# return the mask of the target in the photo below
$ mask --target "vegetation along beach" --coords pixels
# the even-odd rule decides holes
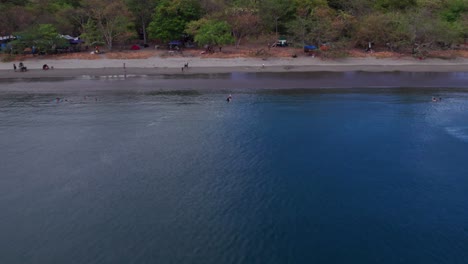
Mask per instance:
[[[2,14],[0,18],[1,78],[16,78],[59,76],[75,76],[92,70],[97,75],[120,72],[116,68],[141,68],[141,74],[162,73],[188,73],[183,68],[188,63],[190,72],[271,71],[344,71],[354,70],[377,71],[467,71],[468,3],[464,0],[443,1],[415,0],[401,1],[381,0],[377,1],[363,0],[342,1],[310,0],[225,0],[221,1],[203,0],[47,0],[41,1],[25,0],[1,1]],[[28,70],[14,75],[10,71],[22,61]],[[33,72],[43,69],[44,64],[57,71]]]

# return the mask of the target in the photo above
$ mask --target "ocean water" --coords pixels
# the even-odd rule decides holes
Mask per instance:
[[[234,101],[226,103],[226,92],[198,90],[88,93],[69,91],[65,93],[0,93],[0,263],[217,263],[440,263],[461,264],[468,263],[468,92],[461,89],[394,89],[253,90],[231,91]],[[96,86],[115,85],[112,81],[93,81]],[[432,96],[442,97],[442,102],[431,102]],[[67,86],[67,82],[56,82],[57,86]],[[28,86],[42,85],[31,81]]]

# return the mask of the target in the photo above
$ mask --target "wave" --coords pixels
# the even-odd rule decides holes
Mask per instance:
[[[468,142],[468,127],[447,127],[446,130],[448,134],[462,141],[467,142]]]

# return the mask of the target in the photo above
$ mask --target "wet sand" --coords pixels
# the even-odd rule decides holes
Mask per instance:
[[[351,88],[468,88],[468,59],[443,60],[435,59],[425,60],[401,59],[352,58],[325,61],[317,58],[286,58],[265,60],[253,58],[221,59],[181,58],[167,58],[153,57],[148,59],[136,60],[113,60],[109,59],[87,60],[29,60],[24,63],[30,69],[26,72],[16,72],[9,68],[14,63],[0,63],[0,92],[71,92],[82,91],[86,92],[117,91],[146,92],[183,90],[224,91],[245,91],[263,89],[296,89]],[[55,68],[45,71],[40,68],[44,63]],[[188,68],[183,67],[186,62],[190,63]]]
[[[86,76],[138,75],[145,76],[168,74],[173,75],[208,74],[241,72],[254,73],[269,72],[273,73],[290,72],[343,72],[354,71],[377,72],[468,72],[468,59],[461,58],[452,60],[429,59],[431,60],[399,59],[352,58],[325,61],[317,58],[277,59],[269,59],[265,60],[253,58],[221,59],[181,58],[164,58],[154,57],[149,59],[133,60],[113,60],[109,59],[87,60],[29,60],[24,63],[30,69],[26,72],[13,71],[13,64],[19,62],[0,63],[0,79],[57,78],[70,78]],[[47,71],[42,70],[43,63],[55,68]],[[182,67],[188,62],[189,68]]]
[[[0,92],[40,93],[77,93],[124,92],[134,93],[187,92],[217,92],[228,93],[275,90],[307,90],[358,89],[372,89],[376,90],[402,88],[409,90],[415,88],[429,91],[446,89],[468,91],[468,72],[376,72],[354,71],[345,71],[341,72],[245,72],[223,73],[194,73],[182,75],[178,74],[141,75],[123,74],[112,74],[100,76],[96,75],[83,75],[79,77],[34,78],[18,79],[0,79]]]

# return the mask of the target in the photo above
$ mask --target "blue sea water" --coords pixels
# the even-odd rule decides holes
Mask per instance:
[[[460,90],[388,89],[369,89],[359,90],[340,89],[336,90],[263,90],[234,93],[232,103],[226,103],[224,93],[195,91],[129,93],[69,94],[0,93],[0,263],[287,263],[468,263],[468,93]],[[443,98],[441,102],[430,102],[434,94]]]

